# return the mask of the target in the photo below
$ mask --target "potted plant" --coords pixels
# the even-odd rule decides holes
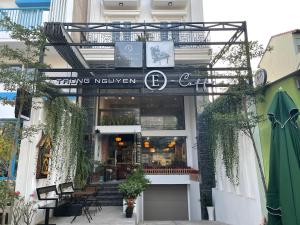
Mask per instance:
[[[137,169],[127,178],[125,182],[121,183],[118,187],[119,191],[123,194],[123,198],[125,199],[127,207],[126,210],[126,216],[127,218],[131,218],[133,213],[134,206],[136,198],[145,190],[150,183],[150,181],[145,177],[144,173],[141,169]]]
[[[213,221],[215,220],[214,215],[214,207],[212,203],[212,200],[211,195],[210,197],[208,193],[203,193],[202,198],[203,205],[206,207],[208,216],[208,220]]]

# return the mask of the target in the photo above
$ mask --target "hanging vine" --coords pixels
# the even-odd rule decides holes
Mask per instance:
[[[219,153],[221,154],[223,163],[224,163],[226,175],[232,183],[238,184],[239,153],[238,142],[238,136],[240,129],[240,125],[236,119],[241,117],[241,112],[240,107],[242,104],[242,100],[241,96],[237,95],[232,95],[230,96],[224,96],[220,97],[215,101],[207,106],[204,111],[203,114],[207,120],[208,125],[209,141],[209,149],[213,154],[215,163]]]
[[[242,133],[250,138],[257,162],[262,183],[265,193],[266,191],[266,184],[262,162],[259,156],[259,151],[256,145],[254,135],[254,131],[258,124],[264,120],[264,116],[256,114],[255,110],[256,101],[262,99],[263,88],[254,88],[252,84],[252,78],[253,76],[249,62],[251,60],[260,57],[264,52],[263,46],[256,41],[252,41],[244,45],[232,46],[230,48],[221,58],[222,63],[230,67],[239,68],[244,67],[248,67],[247,71],[236,70],[229,73],[226,75],[234,75],[238,77],[232,81],[231,86],[227,91],[226,95],[220,97],[206,107],[203,114],[206,117],[209,129],[209,149],[212,153],[216,162],[218,154],[220,153],[226,170],[226,175],[232,183],[237,184],[239,183],[238,175],[239,163],[239,149],[238,142],[239,134]]]
[[[85,114],[83,110],[77,105],[72,103],[66,98],[60,97],[56,97],[58,98],[48,99],[45,104],[46,112],[46,133],[52,138],[53,142],[52,160],[51,161],[52,165],[56,170],[61,171],[59,179],[63,178],[67,181],[72,180],[75,176],[75,168],[78,172],[78,165],[80,166],[82,154],[84,152],[83,143],[83,127],[85,118]]]

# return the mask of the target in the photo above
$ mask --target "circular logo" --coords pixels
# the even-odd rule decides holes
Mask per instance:
[[[162,90],[166,87],[167,83],[167,78],[165,74],[161,71],[157,70],[153,70],[149,72],[148,72],[145,77],[144,81],[145,85],[148,89],[152,91],[157,90],[161,91]]]
[[[131,44],[127,44],[125,47],[125,48],[128,52],[132,52],[133,50],[133,46]]]

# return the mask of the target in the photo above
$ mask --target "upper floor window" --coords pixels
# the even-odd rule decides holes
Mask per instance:
[[[163,97],[145,97],[141,98],[141,125],[144,130],[181,130],[185,129],[184,102],[183,97],[165,96]]]
[[[295,36],[294,42],[295,40],[296,52],[296,53],[300,53],[300,38],[296,37]]]
[[[99,97],[98,108],[99,108],[98,113],[98,125],[104,125],[102,126],[109,125],[107,126],[120,125],[139,125],[140,123],[140,116],[139,103],[137,98],[133,97],[101,97],[100,99]]]

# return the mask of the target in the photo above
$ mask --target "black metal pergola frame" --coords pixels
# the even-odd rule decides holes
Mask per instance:
[[[86,62],[82,63],[84,59],[80,52],[80,48],[97,48],[101,52],[101,48],[111,48],[115,46],[115,42],[113,39],[114,34],[121,34],[131,35],[135,38],[140,35],[146,39],[150,34],[155,34],[158,36],[163,33],[170,34],[177,34],[178,38],[182,34],[190,34],[190,37],[197,36],[194,34],[201,34],[201,38],[186,38],[173,40],[175,48],[210,48],[213,46],[221,46],[220,50],[212,59],[209,63],[198,65],[193,64],[183,65],[177,65],[173,68],[165,69],[168,71],[179,71],[187,70],[191,71],[204,72],[201,76],[202,79],[206,79],[223,82],[216,82],[209,85],[210,91],[201,91],[182,94],[174,91],[173,95],[220,95],[229,94],[224,91],[215,92],[214,88],[231,86],[230,82],[224,82],[227,80],[231,81],[240,77],[234,75],[226,74],[231,71],[244,71],[245,77],[248,81],[249,85],[252,85],[252,74],[250,62],[250,53],[246,22],[244,21],[239,21],[235,22],[189,22],[167,23],[167,26],[162,26],[162,23],[132,23],[128,24],[104,23],[47,23],[45,27],[45,32],[49,41],[46,46],[53,46],[62,57],[71,65],[72,69],[61,68],[41,69],[40,72],[48,73],[47,80],[51,81],[60,78],[67,78],[64,76],[48,76],[52,73],[69,73],[71,78],[75,73],[82,77],[99,77],[102,71],[108,74],[116,70],[112,65],[93,68],[86,66]],[[244,45],[246,53],[246,60],[247,62],[245,67],[217,67],[217,63],[228,50],[235,45]],[[87,93],[83,90],[92,86],[76,85],[54,85],[55,88],[62,89],[77,89],[76,93],[72,92],[59,92],[55,95],[62,96],[106,96],[110,95],[119,96],[127,95],[127,94],[109,93],[107,94],[96,91]],[[218,33],[226,32],[228,36],[226,40],[216,41],[211,41],[209,35],[213,33],[220,32]],[[102,34],[104,38],[100,40],[89,41],[87,37],[90,36],[99,38]],[[150,69],[145,67],[133,70],[143,73]],[[135,94],[129,93],[128,95],[141,96],[146,94],[141,91]],[[163,95],[166,93],[147,93],[153,95]],[[223,72],[223,74],[213,74],[213,72]],[[72,39],[74,35],[81,38]],[[94,85],[93,89],[98,89]],[[132,36],[129,40],[132,41]]]

